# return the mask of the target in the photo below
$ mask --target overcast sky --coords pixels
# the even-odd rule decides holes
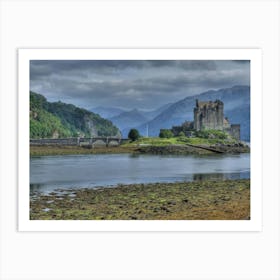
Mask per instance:
[[[51,102],[59,100],[63,102],[86,108],[91,108],[100,106],[109,107],[118,107],[126,109],[131,109],[135,108],[144,109],[152,109],[157,108],[167,103],[177,101],[191,95],[198,94],[208,90],[231,87],[235,85],[250,85],[250,61],[207,60],[135,60],[32,60],[30,63],[30,89],[35,92],[42,94]]]

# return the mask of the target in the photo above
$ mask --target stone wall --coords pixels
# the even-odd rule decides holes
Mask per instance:
[[[179,126],[173,126],[171,129],[171,130],[174,135],[174,136],[178,136],[180,132],[182,132],[186,135],[189,135],[190,133],[190,131],[192,131],[194,127],[194,122],[186,121],[181,125]]]
[[[225,131],[230,135],[237,140],[240,140],[240,125],[238,124],[234,124],[230,125],[230,127],[223,130]]]
[[[30,145],[62,145],[71,146],[75,146],[79,145],[79,138],[75,137],[73,138],[67,138],[49,139],[30,139]]]
[[[240,140],[240,125],[238,124],[232,124],[231,127],[231,136],[237,140]]]
[[[128,141],[128,139],[115,137],[93,137],[89,138],[79,137],[73,137],[75,138],[71,138],[45,139],[30,139],[30,145],[41,146],[45,145],[58,146],[83,146],[88,145],[101,146],[99,145],[115,146],[120,144],[126,141]]]

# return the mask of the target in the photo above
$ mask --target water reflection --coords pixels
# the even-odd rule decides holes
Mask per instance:
[[[31,182],[30,186],[30,190],[31,194],[33,192],[38,192],[42,189],[43,185],[44,184],[32,184]]]
[[[169,156],[141,155],[133,156],[126,154],[117,154],[111,155],[86,155],[64,156],[50,156],[31,158],[30,163],[30,188],[31,192],[49,192],[58,189],[81,188],[91,188],[101,186],[114,186],[121,183],[125,184],[148,183],[161,182],[215,180],[236,179],[250,178],[250,154],[218,156],[214,157],[182,156]]]
[[[235,179],[233,180],[242,179],[246,179],[250,178],[250,172],[240,172],[236,173],[207,173],[201,174],[203,173],[193,174],[192,180],[194,181],[213,180],[224,180]]]

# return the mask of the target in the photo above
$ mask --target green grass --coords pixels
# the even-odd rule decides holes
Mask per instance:
[[[209,139],[194,137],[191,138],[187,137],[178,137],[166,138],[152,137],[154,138],[148,137],[143,137],[133,142],[127,143],[121,146],[130,146],[147,145],[164,146],[169,145],[180,144],[205,145],[218,144],[216,143],[227,144],[233,144],[237,142],[236,140],[231,138],[227,139]]]

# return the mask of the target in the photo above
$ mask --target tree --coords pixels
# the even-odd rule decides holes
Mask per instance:
[[[131,129],[129,132],[128,137],[130,140],[135,141],[140,138],[140,135],[137,129]]]
[[[162,138],[172,138],[174,136],[171,130],[167,129],[161,129],[160,132],[159,137]]]

